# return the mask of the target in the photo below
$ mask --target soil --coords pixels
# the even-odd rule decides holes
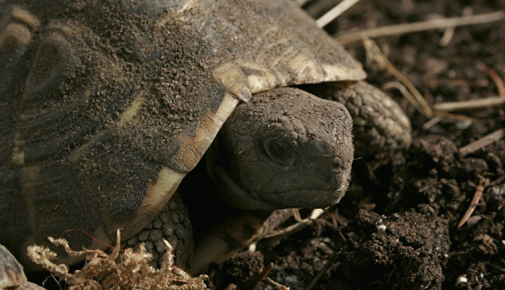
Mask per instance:
[[[503,230],[505,222],[505,140],[500,139],[489,145],[469,153],[461,148],[503,127],[504,113],[503,105],[484,108],[452,112],[479,120],[477,121],[443,119],[428,126],[429,118],[416,111],[397,90],[386,90],[404,108],[412,123],[414,140],[409,150],[395,154],[389,163],[378,164],[372,160],[356,159],[354,174],[349,191],[340,203],[302,230],[287,237],[266,239],[260,242],[254,252],[239,254],[228,261],[222,268],[215,267],[209,271],[211,278],[210,287],[233,289],[234,285],[242,285],[247,280],[258,281],[256,274],[273,262],[273,268],[268,277],[292,289],[414,289],[505,289],[505,239]],[[444,35],[443,29],[374,39],[392,64],[414,84],[430,104],[498,96],[500,84],[493,79],[494,72],[501,78],[505,77],[505,20],[497,22],[456,28],[450,41],[444,47],[440,41]],[[390,25],[423,21],[437,17],[455,17],[493,12],[505,9],[505,0],[486,1],[480,0],[436,0],[390,1],[361,1],[327,27],[330,33]],[[365,64],[369,82],[379,87],[396,80],[392,75],[381,70],[377,64],[367,61],[365,50],[360,46],[347,47],[354,56]],[[280,289],[262,280],[255,289]],[[466,222],[458,226],[469,207],[476,207]],[[477,201],[472,199],[479,193],[483,194]]]

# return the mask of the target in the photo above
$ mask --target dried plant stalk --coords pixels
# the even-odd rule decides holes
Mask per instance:
[[[204,275],[193,277],[173,264],[174,259],[172,246],[164,239],[167,250],[160,269],[156,269],[148,264],[151,254],[146,251],[144,244],[140,246],[139,252],[135,252],[131,249],[126,250],[118,260],[120,249],[120,235],[118,230],[118,236],[116,246],[110,255],[100,250],[91,250],[75,251],[71,250],[66,240],[49,238],[54,245],[64,247],[66,252],[72,257],[87,255],[89,261],[81,270],[77,270],[73,273],[69,273],[69,267],[63,264],[58,265],[52,262],[58,255],[47,248],[35,245],[28,247],[28,255],[33,261],[62,279],[69,285],[71,290],[90,289],[161,289],[194,290],[206,289],[205,281],[208,277]]]
[[[495,12],[477,15],[459,17],[442,19],[435,19],[422,22],[388,26],[386,26],[355,32],[351,32],[341,35],[335,37],[337,41],[344,45],[360,41],[364,38],[374,38],[382,36],[396,35],[400,35],[408,33],[438,29],[445,29],[451,27],[480,24],[492,22],[501,20],[505,18],[505,11],[498,11]]]

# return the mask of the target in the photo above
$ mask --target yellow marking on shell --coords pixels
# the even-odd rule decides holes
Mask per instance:
[[[213,71],[213,75],[216,80],[220,82],[229,90],[240,100],[245,102],[249,101],[251,97],[251,93],[246,77],[240,68],[240,67],[233,63],[225,63]]]
[[[269,58],[270,64],[274,67],[281,65],[289,61],[293,58],[298,54],[300,54],[296,51],[294,47],[290,46],[288,46],[283,50],[281,54],[277,55],[279,54],[268,55],[265,57]],[[280,41],[276,43],[285,45],[283,42],[285,41]]]
[[[183,11],[188,10],[196,7],[200,5],[201,3],[201,1],[191,0],[187,0],[180,4],[180,8],[177,10],[180,12],[185,12]]]
[[[194,10],[202,5],[202,1],[194,0],[185,0],[176,7],[172,12],[173,13],[168,13],[156,21],[155,25],[159,27],[164,27],[167,23],[174,22],[176,19],[180,21],[195,20],[200,20],[205,18],[203,17],[199,17],[195,12],[191,13],[183,14],[188,10]],[[201,9],[205,11],[208,11],[208,9]],[[187,18],[183,17],[187,15]]]
[[[67,36],[79,36],[83,35],[83,32],[81,27],[72,23],[67,22],[63,24],[59,22],[50,22],[45,29],[46,30],[51,31],[53,30],[63,34]]]
[[[117,62],[113,60],[101,53],[99,58],[105,62],[100,65],[101,68],[100,73],[96,74],[97,78],[96,81],[100,85],[104,79],[112,80],[118,83],[124,83],[124,75],[123,71],[121,67]],[[86,90],[87,96],[91,95],[92,91]],[[144,91],[140,91],[139,94],[144,94]],[[90,87],[90,89],[94,89],[97,87]]]
[[[16,151],[13,153],[12,160],[15,164],[22,165],[25,163],[25,155],[23,151]]]
[[[260,62],[267,65],[271,73],[276,76],[276,86],[283,86],[298,83],[333,81],[341,80],[343,76],[349,75],[349,68],[336,64],[327,64],[321,63],[313,56],[313,52],[309,49],[291,45],[290,39],[285,37],[277,37],[277,28],[273,28],[264,32],[262,37],[268,39],[278,39],[275,41],[264,41],[269,44],[264,46],[263,52],[255,57]],[[366,73],[362,70],[357,70],[352,72],[352,79],[359,80],[366,78]],[[288,72],[284,70],[287,63]]]
[[[330,65],[324,63],[321,67],[326,74],[324,81],[335,81],[342,80],[341,78],[337,79],[336,80],[336,76],[338,76],[347,75],[347,71],[350,69],[343,66],[342,66],[334,64]],[[361,70],[359,74],[355,76],[352,80],[362,80],[366,78],[366,75],[365,71]],[[358,70],[356,70],[355,74],[356,74]]]
[[[77,162],[86,154],[89,149],[95,142],[97,140],[102,136],[104,135],[104,132],[101,132],[96,135],[89,141],[78,148],[72,151],[72,152],[69,156],[68,160],[75,163]]]
[[[120,115],[117,125],[121,127],[125,125],[129,122],[137,115],[145,101],[146,90],[142,90],[135,96],[133,101],[131,105]],[[87,152],[92,145],[97,142],[95,141],[99,139],[106,133],[102,131],[97,134],[89,141],[73,151],[69,156],[69,160],[74,163],[81,159]],[[87,90],[86,95],[91,94],[91,92]]]
[[[177,172],[165,166],[160,171],[157,179],[155,183],[151,185],[149,185],[146,191],[146,195],[140,208],[141,210],[147,208],[155,208],[158,212],[172,196],[178,186],[186,174]]]
[[[38,28],[41,24],[39,20],[34,16],[27,11],[19,7],[15,6],[14,6],[0,24],[0,30],[2,30],[4,26],[8,23],[19,21],[24,23],[33,28]]]
[[[13,23],[14,24],[9,24],[6,28],[1,30],[0,39],[0,51],[4,51],[7,47],[13,44],[22,45],[28,45],[32,37],[32,33],[24,25]]]
[[[41,217],[35,216],[37,210],[34,202],[34,198],[37,194],[37,187],[39,175],[41,168],[42,167],[34,165],[32,166],[27,166],[22,168],[20,176],[21,178],[22,192],[25,198],[24,199],[26,203],[26,213],[28,213],[28,218],[30,225],[30,227],[35,236],[37,236],[38,228],[36,221]]]
[[[143,90],[136,96],[129,107],[127,107],[119,117],[118,126],[123,126],[129,122],[137,115],[145,101],[146,90]]]
[[[99,84],[103,83],[102,79],[106,79],[116,81],[119,85],[119,83],[123,83],[124,79],[123,76],[123,72],[120,66],[115,62],[108,60],[107,61],[111,62],[106,67],[105,62],[101,68],[101,72],[96,74],[97,78],[93,81]],[[95,91],[98,86],[92,85],[93,86],[88,86],[84,92],[85,99],[88,99]],[[106,59],[105,55],[99,54],[101,55],[100,59]],[[138,94],[143,94],[144,92],[143,90]],[[95,84],[92,81],[91,84]]]
[[[167,16],[162,18],[156,21],[155,24],[156,26],[162,28],[160,27],[164,27],[167,23],[172,21],[172,19],[171,15],[169,15]]]
[[[299,54],[291,59],[288,64],[289,66],[297,76],[302,76],[306,79],[313,80],[322,80],[326,78],[326,75],[322,72],[320,67],[310,58],[302,54]]]
[[[288,38],[287,37],[279,36],[278,33],[279,29],[277,26],[273,26],[263,32],[262,38],[267,40],[262,40],[261,42],[265,44],[264,46],[265,50],[261,53],[266,54],[272,49],[279,46],[284,47],[290,42]],[[292,46],[287,46],[290,47]]]
[[[235,97],[230,94],[226,93],[223,98],[221,103],[218,109],[215,114],[210,114],[207,110],[205,116],[212,120],[212,123],[204,123],[203,128],[200,128],[199,132],[204,133],[208,132],[209,129],[216,128],[217,130],[210,134],[206,134],[211,143],[212,141],[221,127],[235,109],[239,102]]]
[[[119,64],[115,62],[111,62],[109,65],[102,70],[109,78],[121,84],[124,80],[124,75],[122,70]],[[146,91],[142,91],[138,94],[143,94],[144,97]]]
[[[17,289],[21,289],[20,285],[27,285],[28,281],[26,276],[21,265],[13,255],[9,251],[7,248],[0,244],[0,253],[2,257],[2,260],[0,276],[0,285],[1,289],[11,289],[15,288]],[[29,288],[35,289],[34,287],[22,287],[26,289]]]
[[[288,63],[295,57],[300,54],[300,51],[291,45],[289,39],[285,37],[278,37],[276,34],[277,29],[270,29],[264,33],[264,38],[271,40],[272,39],[277,39],[275,42],[269,41],[264,42],[268,43],[263,51],[257,58],[260,62],[268,64],[268,66],[272,72],[277,78],[276,86],[281,86],[286,85],[291,79],[290,75],[286,73],[282,67],[287,63]],[[281,51],[279,51],[279,47],[283,47]],[[271,36],[268,35],[270,32]],[[280,70],[278,68],[279,66]]]
[[[237,98],[230,94],[226,93],[217,111],[214,113],[206,111],[200,126],[197,130],[194,137],[192,137],[182,134],[177,137],[181,148],[177,155],[174,158],[179,165],[183,170],[188,172],[193,169],[205,153],[217,134],[224,123],[235,109],[239,102]]]
[[[247,75],[247,82],[252,94],[263,91],[271,88],[278,84],[278,79],[276,75],[272,71],[268,69],[263,65],[259,63],[250,61],[239,60],[235,62],[243,69],[247,69],[252,70],[259,73],[256,73]]]
[[[157,179],[153,184],[149,185],[146,191],[146,195],[142,203],[138,209],[135,218],[122,226],[122,235],[124,239],[126,239],[139,232],[158,214],[175,192],[181,181],[182,181],[186,174],[175,171],[165,166],[160,171]]]
[[[24,146],[24,141],[22,141],[20,136],[17,132],[13,141],[13,147],[12,162],[18,165],[23,165],[25,162],[25,155],[23,149],[22,151],[23,144]]]

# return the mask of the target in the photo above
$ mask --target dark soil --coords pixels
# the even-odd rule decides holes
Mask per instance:
[[[260,242],[257,251],[232,258],[222,270],[214,268],[211,273],[213,287],[225,288],[231,283],[239,284],[259,273],[263,265],[273,262],[274,266],[268,277],[293,289],[349,289],[505,289],[505,240],[503,230],[505,222],[505,140],[501,139],[472,153],[460,152],[461,148],[502,127],[505,113],[502,105],[482,109],[453,112],[481,120],[479,121],[454,121],[446,118],[427,128],[422,128],[430,119],[417,112],[396,90],[388,91],[408,114],[413,126],[413,144],[407,152],[397,153],[388,164],[377,165],[369,160],[356,160],[353,181],[345,198],[332,210],[303,230],[281,240],[271,239]],[[456,28],[450,42],[445,46],[439,45],[444,31],[435,30],[376,39],[377,43],[397,69],[406,75],[431,104],[498,96],[498,85],[490,76],[493,71],[500,77],[505,77],[505,20],[493,23]],[[330,33],[388,25],[423,21],[435,17],[457,17],[467,14],[487,13],[505,9],[505,1],[461,0],[436,0],[392,1],[371,0],[360,2],[328,26]],[[364,49],[358,45],[348,48],[356,58],[366,64],[369,82],[379,87],[396,79],[380,69],[375,63],[367,62]],[[457,227],[477,192],[483,192],[467,222]],[[277,289],[262,282],[256,288]]]

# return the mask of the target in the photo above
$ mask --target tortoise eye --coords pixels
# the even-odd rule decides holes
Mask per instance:
[[[265,151],[267,155],[272,161],[285,165],[289,165],[289,166],[293,164],[296,158],[296,154],[294,150],[290,145],[276,139],[271,138],[264,141],[264,145]]]

